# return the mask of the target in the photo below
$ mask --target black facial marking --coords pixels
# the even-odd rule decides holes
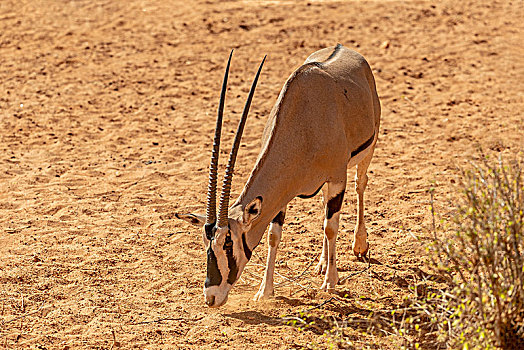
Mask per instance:
[[[223,248],[225,250],[228,263],[229,272],[227,282],[232,285],[235,281],[236,281],[238,272],[238,268],[235,257],[234,258],[233,251],[233,242],[231,238],[230,233],[226,236],[225,242]]]
[[[207,274],[205,282],[205,289],[211,286],[215,286],[220,285],[222,281],[222,277],[218,268],[217,260],[215,255],[213,251],[210,246],[207,251]]]
[[[321,189],[324,184],[322,184],[313,194],[309,195],[298,195],[299,198],[306,199],[314,197]]]
[[[327,219],[331,219],[332,216],[336,213],[340,211],[342,204],[345,190],[342,190],[341,192],[334,197],[328,200],[327,207],[327,211],[326,215]]]
[[[283,211],[280,211],[275,217],[272,221],[272,223],[275,223],[281,226],[283,226],[285,217],[285,215]]]
[[[374,139],[375,133],[373,133],[373,134],[366,142],[361,145],[355,150],[351,152],[351,157],[353,157],[370,146]]]
[[[212,240],[214,237],[217,229],[214,222],[209,224],[205,224],[204,226],[206,237],[208,240]]]
[[[252,252],[249,248],[247,244],[245,234],[242,234],[242,240],[244,253],[247,259],[250,260],[252,253]]]

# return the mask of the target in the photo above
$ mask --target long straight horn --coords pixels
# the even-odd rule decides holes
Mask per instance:
[[[218,164],[222,125],[224,105],[225,103],[225,98],[227,87],[228,76],[233,50],[231,50],[225,72],[222,87],[220,98],[214,139],[209,174],[209,179],[206,210],[206,224],[215,224],[217,216],[216,213],[216,203],[217,181]]]
[[[220,200],[219,206],[218,227],[224,227],[228,225],[228,213],[229,199],[232,180],[236,158],[240,143],[243,131],[246,121],[259,76],[266,58],[265,56],[260,65],[251,87],[243,112],[242,116],[239,122],[233,145],[229,157],[229,159],[224,178]]]

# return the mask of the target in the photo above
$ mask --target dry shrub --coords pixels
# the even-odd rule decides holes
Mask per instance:
[[[439,327],[438,342],[448,347],[520,349],[524,347],[524,244],[523,237],[524,187],[521,162],[517,161],[506,164],[500,159],[496,164],[483,155],[483,162],[462,173],[461,189],[463,195],[457,205],[458,211],[453,221],[452,229],[455,233],[451,237],[442,239],[435,233],[433,245],[430,249],[430,268],[447,279],[447,287],[435,293],[430,293],[421,305],[423,312]]]
[[[447,226],[447,235],[436,227],[434,209],[433,242],[428,248],[428,267],[432,272],[427,279],[412,287],[412,295],[406,299],[404,304],[391,310],[368,310],[366,334],[394,336],[404,348],[438,349],[452,348],[473,349],[524,349],[524,244],[523,237],[524,187],[521,161],[505,163],[500,159],[495,163],[483,155],[481,165],[474,165],[468,170],[463,171],[459,188],[461,193],[456,202],[457,213],[450,222],[441,221]],[[348,329],[362,328],[362,320],[351,317],[342,324],[336,321],[325,334],[336,347],[350,347],[351,342],[347,335]]]

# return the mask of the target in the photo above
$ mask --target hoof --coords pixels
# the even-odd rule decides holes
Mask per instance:
[[[353,247],[353,251],[354,255],[358,258],[365,258],[368,252],[369,248],[369,244],[370,243],[366,242],[366,245],[364,249],[363,247],[354,245]]]
[[[335,287],[337,283],[329,282],[324,281],[320,289],[329,293],[334,293],[335,291]]]
[[[255,295],[253,299],[253,300],[257,302],[258,301],[266,300],[270,298],[274,295],[274,293],[273,291],[265,292],[263,290],[259,290]]]
[[[327,269],[327,261],[321,259],[317,265],[316,264],[315,270],[317,273],[318,274],[325,274]]]
[[[332,293],[335,291],[335,287],[338,283],[339,279],[338,272],[336,269],[331,274],[327,274],[324,279],[324,281],[321,287],[321,290],[326,291]]]

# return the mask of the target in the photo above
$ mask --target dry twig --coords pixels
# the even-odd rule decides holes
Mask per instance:
[[[362,270],[352,273],[345,277],[339,280],[339,284],[348,279],[355,276],[367,271],[371,268],[371,249],[369,252],[368,262],[368,266]]]
[[[194,319],[190,319],[182,317],[176,318],[169,317],[161,318],[156,320],[144,321],[133,323],[127,323],[127,325],[137,325],[155,323],[159,323],[165,321],[180,321],[195,322],[200,320],[204,318],[204,316],[202,316]]]

